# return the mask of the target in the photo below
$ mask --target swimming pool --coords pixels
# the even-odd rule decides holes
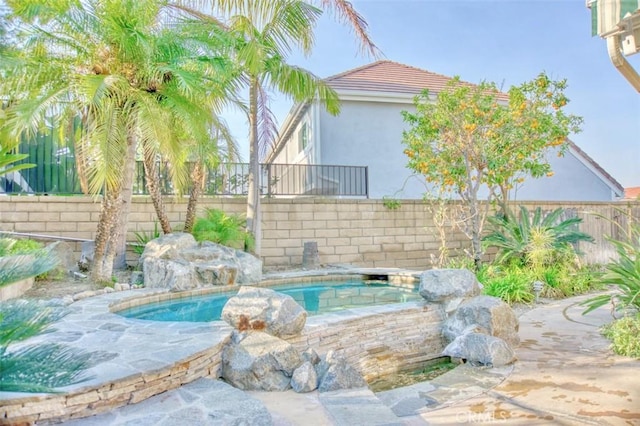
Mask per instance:
[[[314,315],[357,307],[398,303],[422,300],[418,292],[418,284],[408,284],[396,285],[381,281],[365,281],[358,279],[344,281],[322,281],[281,285],[269,287],[274,290],[287,294],[294,298],[310,315]],[[206,322],[220,320],[222,309],[230,297],[234,296],[237,292],[231,292],[189,297],[137,306],[114,312],[128,318],[158,321],[173,321]]]

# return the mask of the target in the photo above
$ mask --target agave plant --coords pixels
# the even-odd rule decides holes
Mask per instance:
[[[136,239],[136,243],[133,247],[133,251],[139,256],[143,254],[146,244],[150,241],[160,237],[162,234],[161,230],[159,229],[158,222],[154,222],[154,227],[153,231],[142,231],[134,233]]]
[[[578,230],[578,226],[583,220],[576,217],[560,220],[564,210],[559,208],[545,215],[540,207],[536,208],[532,216],[526,206],[520,206],[520,214],[518,218],[511,210],[504,214],[488,218],[492,232],[483,238],[484,247],[498,247],[498,252],[496,260],[500,263],[507,263],[514,262],[522,265],[541,266],[550,264],[557,254],[568,251],[575,251],[572,245],[582,241],[593,242],[593,238],[589,235]]]
[[[640,223],[631,224],[625,240],[615,240],[609,237],[607,239],[614,247],[618,255],[618,258],[606,265],[606,272],[600,280],[603,284],[617,286],[617,292],[600,295],[589,299],[581,304],[588,307],[583,313],[583,315],[609,303],[613,305],[613,310],[623,312],[630,309],[640,313]]]

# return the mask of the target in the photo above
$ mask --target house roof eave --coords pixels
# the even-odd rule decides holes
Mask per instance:
[[[591,171],[603,180],[603,181],[611,190],[614,197],[621,198],[624,196],[624,187],[610,174],[582,149],[572,141],[567,138],[569,145],[569,151]]]
[[[311,104],[311,101],[303,101],[305,102],[300,102],[293,105],[283,124],[281,133],[279,131],[278,137],[271,152],[267,155],[264,161],[266,163],[271,163],[282,150],[289,139],[293,131]]]

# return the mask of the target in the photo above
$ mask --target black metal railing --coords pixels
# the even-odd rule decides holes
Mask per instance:
[[[368,197],[368,168],[362,166],[313,165],[291,164],[261,164],[259,176],[260,192],[266,196],[301,196],[305,195],[324,196]],[[38,194],[82,194],[75,166],[74,151],[62,148],[53,154],[40,153],[33,145],[29,157],[25,162],[34,163],[35,167],[0,177],[0,193],[17,194],[23,193]],[[249,165],[245,163],[224,163],[215,168],[208,168],[205,178],[205,194],[219,196],[240,196],[248,194],[248,179]],[[172,194],[176,192],[170,177],[168,165],[164,163],[158,163],[160,187],[163,193]],[[133,187],[134,194],[147,194],[146,179],[142,162],[137,161]]]

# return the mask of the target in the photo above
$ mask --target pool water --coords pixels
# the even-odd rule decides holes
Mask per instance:
[[[442,357],[426,361],[421,367],[411,371],[396,372],[379,378],[368,384],[370,389],[376,393],[390,390],[432,380],[437,377],[443,375],[460,364],[452,362],[450,357]]]
[[[331,281],[268,287],[274,290],[290,295],[311,315],[358,307],[423,300],[418,293],[418,285],[410,285],[404,284],[400,286],[391,285],[387,282],[373,281],[353,280],[349,281]],[[230,297],[234,296],[236,292],[198,296],[143,305],[115,312],[118,314],[130,318],[158,321],[173,321],[206,322],[220,320],[222,309]]]

